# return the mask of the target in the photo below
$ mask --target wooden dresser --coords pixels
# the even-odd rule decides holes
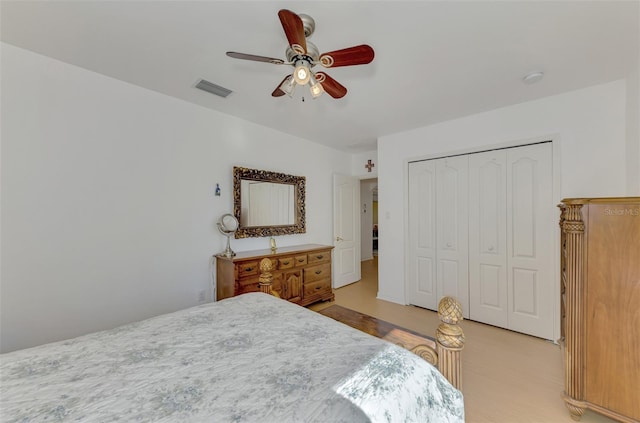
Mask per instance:
[[[334,295],[332,289],[332,264],[331,257],[333,246],[310,244],[301,246],[279,248],[274,252],[270,249],[240,252],[234,258],[228,258],[220,255],[216,256],[217,280],[217,299],[219,300],[249,292],[259,292],[260,261],[264,258],[271,259],[273,267],[272,273],[273,277],[272,289],[278,293],[280,297],[304,306],[319,301],[334,300]]]
[[[565,199],[561,204],[561,328],[565,370],[565,402],[573,418],[577,421],[588,408],[622,422],[640,422],[640,197],[622,198]]]

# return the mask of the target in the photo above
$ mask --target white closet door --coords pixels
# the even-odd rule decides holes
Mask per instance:
[[[505,150],[507,154],[507,224],[509,236],[507,241],[509,294],[509,329],[548,339],[553,339],[554,299],[553,250],[556,222],[557,218],[552,195],[552,147],[550,142]]]
[[[507,254],[506,223],[506,153],[503,149],[469,155],[469,162],[469,298],[471,319],[501,327],[508,327]]]
[[[406,280],[407,292],[407,298],[410,303],[433,310],[437,309],[436,262],[436,190],[435,185],[436,175],[435,162],[433,160],[413,163],[409,163],[409,247]]]
[[[436,235],[436,250],[437,268],[436,273],[438,302],[443,296],[452,296],[458,299],[462,305],[464,318],[469,318],[468,250],[468,156],[459,156],[436,160],[436,220],[437,224]]]

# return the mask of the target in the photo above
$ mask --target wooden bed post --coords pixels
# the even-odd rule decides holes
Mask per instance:
[[[272,286],[273,276],[271,272],[273,269],[273,263],[269,258],[265,258],[261,260],[259,268],[260,268],[259,285],[260,291],[274,296],[280,298],[279,294],[275,291],[273,291]]]
[[[462,328],[457,324],[463,320],[461,304],[454,298],[450,297],[443,297],[440,301],[438,307],[438,313],[441,323],[436,332],[436,347],[438,355],[438,369],[456,389],[462,390],[462,383],[461,360],[460,353],[464,346],[464,336]]]

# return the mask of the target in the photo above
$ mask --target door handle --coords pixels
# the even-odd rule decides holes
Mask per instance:
[[[336,241],[341,241],[344,239],[339,236],[337,236],[336,239]]]

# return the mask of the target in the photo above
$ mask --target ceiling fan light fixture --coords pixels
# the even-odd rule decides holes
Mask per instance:
[[[309,82],[310,86],[310,91],[313,99],[320,97],[324,92],[324,89],[321,83],[320,83],[316,80],[315,75],[312,75]]]
[[[300,85],[304,85],[308,83],[310,79],[311,73],[309,67],[305,64],[300,64],[295,67],[294,74],[293,72],[295,82]]]
[[[290,97],[293,97],[295,90],[296,85],[296,81],[290,75],[280,86],[279,88],[286,94]]]

